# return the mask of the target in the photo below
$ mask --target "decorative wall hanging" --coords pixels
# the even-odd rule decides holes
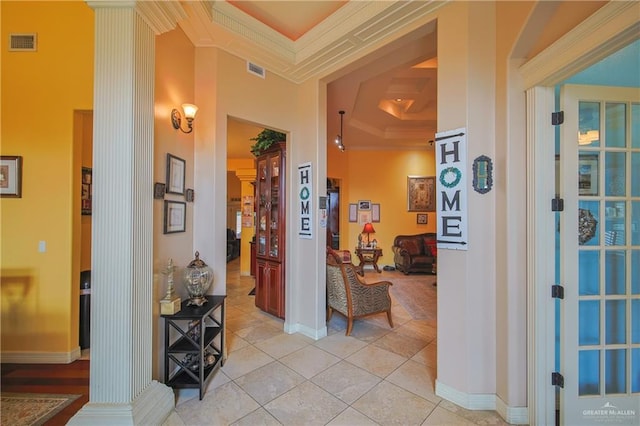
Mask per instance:
[[[599,158],[598,154],[582,154],[579,157],[578,176],[579,195],[594,196],[599,195],[598,184],[598,180]]]
[[[372,215],[372,222],[376,223],[379,222],[380,222],[380,204],[373,204],[371,205]]]
[[[492,160],[488,156],[482,155],[474,159],[473,168],[473,187],[475,191],[481,194],[485,194],[491,190],[493,185],[492,172],[493,171]]]
[[[596,230],[598,222],[589,209],[579,209],[578,231],[579,233],[579,244],[582,245],[586,244],[589,241],[596,235]]]
[[[428,215],[425,213],[418,213],[417,216],[417,224],[427,224],[428,222]]]
[[[435,211],[436,206],[435,195],[436,190],[435,185],[435,177],[417,176],[408,176],[407,181],[407,208],[409,212],[426,211]]]
[[[186,203],[184,202],[164,200],[164,234],[185,232],[186,228],[185,224],[186,222]]]
[[[81,215],[92,215],[92,168],[83,167],[82,170],[81,197]]]
[[[22,190],[21,186],[22,182],[22,156],[0,156],[0,197],[5,197],[22,198],[21,194]]]
[[[357,222],[358,218],[357,213],[358,209],[358,205],[354,203],[350,204],[349,205],[349,222]]]
[[[165,189],[166,187],[164,183],[155,183],[154,186],[154,198],[157,199],[163,199],[165,194]]]
[[[172,194],[178,194],[183,195],[185,190],[185,174],[186,164],[184,160],[171,154],[167,154],[166,175],[166,192]]]

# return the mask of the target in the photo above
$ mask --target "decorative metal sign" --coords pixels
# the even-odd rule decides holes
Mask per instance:
[[[438,248],[461,250],[467,250],[468,237],[467,224],[467,182],[466,139],[464,127],[454,130],[438,133],[435,138],[436,144],[435,152],[436,156],[436,186],[437,208],[437,238]]]

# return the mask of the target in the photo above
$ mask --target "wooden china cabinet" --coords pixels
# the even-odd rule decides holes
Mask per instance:
[[[264,311],[280,318],[284,318],[285,282],[285,242],[286,238],[285,229],[285,167],[286,147],[285,142],[280,142],[273,145],[257,157],[256,196],[256,254],[255,281],[256,279],[255,300],[256,306]]]

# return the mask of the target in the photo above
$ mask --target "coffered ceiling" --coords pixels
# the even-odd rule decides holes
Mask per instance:
[[[423,1],[239,1],[182,2],[187,17],[179,24],[195,46],[216,46],[298,84],[312,77],[321,78],[328,83],[327,106],[327,141],[331,144],[340,130],[339,110],[344,110],[343,140],[347,150],[380,149],[429,149],[427,141],[434,138],[437,116],[437,62],[435,22],[420,24],[422,18],[445,2]],[[229,147],[229,158],[239,158],[245,154],[252,141],[247,141],[247,147]]]

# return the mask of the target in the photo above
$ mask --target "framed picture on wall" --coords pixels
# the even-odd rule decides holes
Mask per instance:
[[[358,218],[357,216],[358,208],[357,204],[353,203],[351,204],[349,204],[349,222],[357,222]]]
[[[370,210],[371,208],[371,202],[368,200],[362,200],[358,201],[358,209],[361,210]]]
[[[164,200],[164,234],[185,232],[186,228],[186,203],[184,202]]]
[[[185,174],[186,164],[185,160],[168,153],[166,163],[166,192],[172,194],[178,194],[183,195],[185,191]]]
[[[371,204],[372,222],[376,223],[379,222],[380,222],[380,204],[375,203],[377,204]]]
[[[92,168],[82,167],[81,198],[81,215],[92,215]]]
[[[436,206],[435,203],[435,177],[417,176],[408,176],[407,181],[407,208],[409,212],[430,211],[435,211]]]
[[[599,158],[598,154],[583,154],[579,156],[578,177],[579,195],[595,196],[599,195],[598,180]]]
[[[425,213],[418,213],[417,216],[417,224],[427,224],[428,222],[428,215]]]
[[[5,197],[22,198],[22,156],[0,156],[0,197]]]

